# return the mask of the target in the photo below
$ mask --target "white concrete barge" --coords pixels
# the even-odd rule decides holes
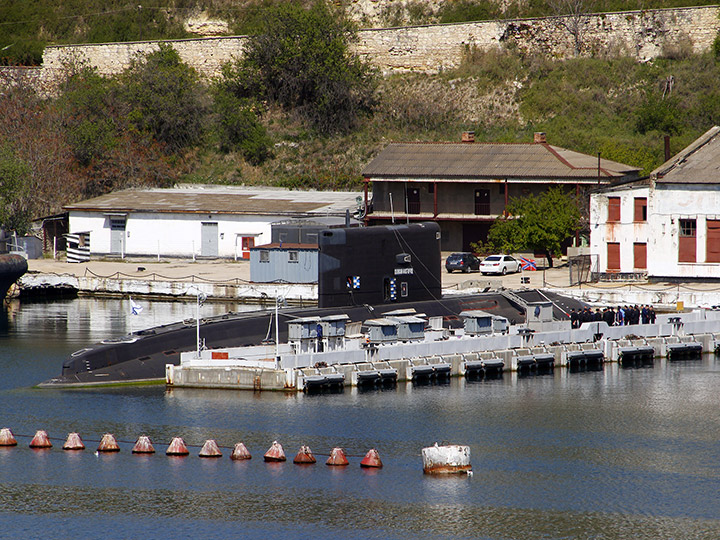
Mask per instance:
[[[658,316],[656,323],[625,326],[609,326],[603,322],[590,322],[571,330],[569,321],[553,321],[541,314],[524,325],[510,326],[505,318],[479,311],[460,312],[465,327],[455,330],[445,328],[441,317],[427,318],[411,309],[387,313],[381,318],[351,323],[344,314],[321,318],[295,319],[288,324],[289,343],[269,343],[260,346],[202,350],[182,353],[180,365],[166,365],[166,382],[169,387],[193,387],[235,389],[304,391],[335,386],[375,385],[458,376],[489,376],[505,372],[548,371],[556,368],[591,369],[607,362],[619,362],[624,366],[652,364],[657,357],[675,361],[718,350],[720,346],[720,310],[703,310]]]

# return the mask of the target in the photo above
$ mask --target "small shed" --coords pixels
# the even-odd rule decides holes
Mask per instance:
[[[336,350],[342,348],[346,331],[346,324],[350,317],[344,314],[321,317],[319,324],[321,331],[321,336],[317,336],[321,339],[322,346],[322,350]]]
[[[318,350],[317,344],[318,338],[318,328],[320,328],[320,317],[306,317],[292,320],[288,324],[288,340],[294,353],[301,353],[314,352]]]
[[[318,245],[283,243],[273,243],[250,248],[250,280],[259,283],[285,282],[290,283],[316,283],[318,279]]]
[[[399,323],[393,320],[387,318],[368,319],[364,323],[368,330],[368,338],[371,343],[393,343],[397,341],[398,337],[398,327]]]
[[[404,316],[387,317],[389,320],[394,321],[397,325],[397,336],[400,341],[407,341],[420,340],[424,339],[424,332],[426,320],[417,316],[408,315]]]
[[[467,310],[460,313],[463,320],[465,333],[468,335],[476,335],[491,334],[497,332],[506,332],[508,327],[508,319],[479,310]]]

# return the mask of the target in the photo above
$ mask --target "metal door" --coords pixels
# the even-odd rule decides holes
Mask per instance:
[[[207,223],[203,222],[201,232],[201,256],[208,257],[218,257],[218,223]]]
[[[126,218],[110,218],[110,252],[114,254],[124,254],[124,245],[126,226]]]

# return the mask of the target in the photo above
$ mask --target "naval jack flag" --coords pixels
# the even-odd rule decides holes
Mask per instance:
[[[139,305],[132,300],[132,298],[130,298],[131,310],[131,314],[134,315],[138,315],[143,311],[143,307]]]

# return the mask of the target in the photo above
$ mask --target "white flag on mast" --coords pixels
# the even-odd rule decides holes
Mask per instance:
[[[130,297],[131,310],[131,314],[134,315],[138,315],[143,311],[143,307],[137,304]]]

